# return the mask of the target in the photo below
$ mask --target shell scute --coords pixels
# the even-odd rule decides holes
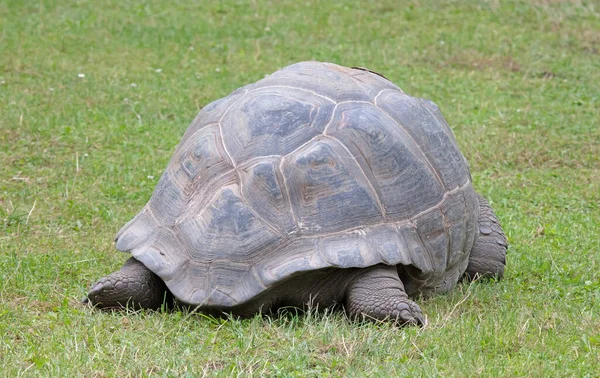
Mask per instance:
[[[359,106],[348,104],[339,107],[329,133],[348,146],[352,146],[367,163],[363,170],[369,172],[374,178],[372,184],[380,195],[381,201],[389,220],[405,220],[416,214],[439,204],[445,192],[437,179],[434,171],[430,168],[426,159],[421,150],[416,147],[410,136],[391,119],[373,105],[363,104]]]
[[[266,159],[264,160],[239,170],[241,181],[241,194],[252,210],[268,224],[275,229],[283,234],[293,234],[298,231],[296,222],[291,211],[291,205],[284,181],[283,176],[279,170],[280,159]]]
[[[185,245],[190,246],[190,258],[194,261],[210,261],[220,258],[226,258],[233,262],[238,261],[248,265],[255,260],[262,250],[270,245],[279,241],[281,237],[262,222],[250,209],[240,196],[239,189],[235,184],[220,189],[217,194],[208,204],[205,209],[195,216],[186,218],[178,224],[177,231]]]
[[[375,194],[372,190],[368,181],[350,154],[335,140],[324,138],[311,143],[287,157],[283,163],[282,168],[288,187],[293,210],[298,222],[300,235],[329,233],[382,221],[383,217],[380,211]]]
[[[385,91],[377,100],[377,106],[396,121],[422,151],[443,183],[445,188],[451,190],[464,184],[470,180],[468,170],[464,158],[459,150],[453,135],[443,118],[437,117],[433,105],[424,103],[422,99],[414,98],[397,92]]]
[[[265,87],[252,92],[241,100],[238,104],[227,111],[220,123],[226,147],[236,164],[258,157],[271,155],[284,156],[321,133],[330,119],[334,104],[330,101],[310,93],[287,88],[275,88]]]

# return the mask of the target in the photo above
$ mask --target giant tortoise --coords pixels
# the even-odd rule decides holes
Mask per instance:
[[[122,268],[93,284],[86,301],[99,308],[136,308],[157,309],[170,298],[201,311],[246,316],[287,306],[343,306],[351,319],[387,320],[400,323],[424,324],[424,318],[418,305],[409,298],[445,292],[453,288],[462,277],[503,276],[507,242],[499,223],[487,201],[474,191],[468,165],[458,148],[454,136],[435,103],[410,96],[384,77],[369,70],[312,61],[291,65],[204,107],[185,133],[147,205],[116,234],[116,248],[132,255]]]

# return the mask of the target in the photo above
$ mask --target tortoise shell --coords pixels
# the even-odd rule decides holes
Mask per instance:
[[[172,293],[182,302],[209,307],[231,307],[244,303],[295,275],[323,268],[358,268],[381,264],[405,266],[408,277],[407,292],[446,291],[455,284],[466,267],[477,230],[478,207],[466,161],[459,150],[452,132],[435,104],[430,101],[411,97],[385,78],[367,70],[348,68],[329,63],[303,62],[286,67],[203,108],[185,133],[150,200],[140,213],[120,230],[116,239],[116,249],[129,252],[165,281]]]

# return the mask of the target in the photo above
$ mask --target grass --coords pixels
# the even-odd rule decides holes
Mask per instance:
[[[264,376],[474,376],[537,377],[560,376],[597,377],[600,365],[600,9],[594,1],[450,1],[418,0],[405,2],[243,1],[202,2],[172,1],[34,1],[0,0],[0,370],[4,376]],[[94,312],[78,305],[92,281],[119,267],[126,257],[115,251],[111,242],[115,232],[145,204],[183,132],[202,106],[295,61],[312,59],[366,67],[383,73],[410,94],[432,99],[439,104],[471,166],[475,185],[492,203],[511,242],[505,280],[494,284],[461,285],[450,294],[419,301],[430,323],[423,329],[351,324],[339,313],[284,314],[276,318],[229,319],[219,320],[180,312],[131,314]]]

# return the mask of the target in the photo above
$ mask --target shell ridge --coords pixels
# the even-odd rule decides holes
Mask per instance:
[[[425,110],[432,118],[442,131],[448,138],[451,142],[455,144],[458,151],[457,141],[454,134],[441,114],[438,115],[431,107],[427,102],[428,101],[432,103],[437,107],[431,100],[418,99],[422,106]],[[460,162],[456,162],[460,165],[464,164],[467,176],[470,177],[469,165],[464,156],[460,152],[458,152]]]
[[[297,215],[295,212],[294,207],[291,201],[291,195],[288,183],[287,182],[287,178],[283,170],[283,164],[284,164],[286,156],[281,157],[280,164],[279,162],[278,168],[282,176],[283,189],[284,189],[292,217],[294,221],[296,230],[300,230],[300,226]]]
[[[349,150],[345,144],[335,137],[330,135],[324,136],[331,139],[340,145],[344,149],[355,164],[358,168],[367,184],[371,192],[377,203],[380,212],[385,221],[386,218],[386,211],[379,194],[360,163],[356,158]]]
[[[236,173],[238,177],[239,183],[239,197],[246,206],[247,208],[253,215],[274,232],[283,238],[288,238],[289,236],[276,227],[266,220],[259,214],[257,213],[247,200],[244,195],[243,182],[242,178],[239,172],[236,169]]]
[[[447,243],[446,244],[446,265],[445,267],[447,271],[450,267],[452,259],[451,253],[452,253],[451,247],[451,243],[452,239],[450,233],[450,229],[451,225],[447,218],[446,214],[442,210],[440,206],[440,211],[442,216],[442,220],[444,225],[444,231],[446,238]]]
[[[446,188],[442,179],[437,171],[433,166],[422,150],[420,149],[418,144],[406,127],[400,123],[386,111],[380,107],[375,102],[374,106],[379,110],[387,117],[395,123],[411,141],[412,145],[406,145],[412,153],[421,158],[429,170],[434,176],[437,180],[442,188]]]
[[[387,91],[393,92],[397,92],[401,94],[402,95],[406,95],[404,91],[403,91],[398,87],[397,89],[387,88],[385,88],[379,91],[375,97],[374,96],[373,103],[376,105],[380,95]]]
[[[467,183],[450,191],[447,191],[440,202],[434,206],[422,211],[407,219],[395,222],[391,222],[387,221],[376,223],[370,224],[369,227],[376,227],[384,225],[405,225],[413,222],[419,217],[435,209],[439,209],[439,205],[443,203],[450,194],[453,194],[466,189],[470,186],[471,182],[467,182]],[[366,228],[363,226],[357,226],[351,228],[345,229],[341,231],[337,231],[326,233],[321,234],[321,236],[328,236],[339,235],[350,232]],[[296,238],[301,239],[310,239],[314,238],[314,235],[301,235]]]
[[[426,253],[424,253],[424,257],[425,257],[429,266],[429,272],[433,272],[434,267],[435,265],[433,260],[433,256],[430,254],[424,239],[423,238],[414,220],[411,220],[409,223],[413,229],[415,234],[416,234],[421,244],[421,245]]]
[[[239,103],[242,99],[246,98],[248,94],[254,90],[246,90],[244,94],[243,94],[227,107],[223,112],[219,118],[217,122],[218,127],[219,131],[220,139],[221,144],[230,162],[235,169],[237,163],[233,159],[227,147],[223,138],[223,132],[221,123],[223,119],[230,109],[235,105]]]
[[[283,88],[300,91],[311,94],[318,97],[325,99],[329,101],[333,104],[337,103],[335,100],[329,97],[308,89],[299,87],[284,85],[269,85],[265,86],[259,86],[248,91],[247,95],[258,91],[265,90],[272,88]],[[257,85],[260,81],[256,83]]]

